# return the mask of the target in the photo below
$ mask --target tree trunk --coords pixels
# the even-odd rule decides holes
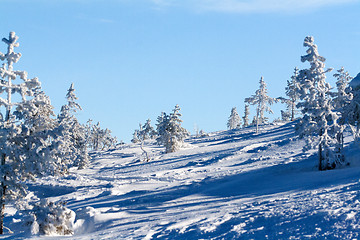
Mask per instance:
[[[259,110],[257,109],[256,123],[256,133],[258,133],[259,117]]]
[[[1,182],[1,205],[0,222],[0,234],[3,234],[3,225],[5,209],[5,201],[6,187],[5,183],[6,179],[5,172],[2,174],[4,174],[3,178]],[[6,156],[7,155],[3,154],[2,155],[1,164],[3,170],[4,168],[5,162]]]
[[[319,150],[318,156],[319,154],[319,171],[320,171],[324,170],[322,166],[323,162],[322,150],[322,146],[323,145],[319,144],[319,148],[318,152]]]
[[[1,197],[0,202],[1,206],[0,219],[0,233],[2,236],[4,227],[3,221],[4,223],[5,206],[6,188],[7,188],[6,183],[6,174],[4,170],[5,165],[6,161],[6,155],[4,152],[2,155],[1,161],[1,165],[3,172],[3,174],[1,184]],[[9,107],[7,110],[6,117],[5,121],[9,123],[11,110]],[[11,99],[12,98],[9,98],[9,102]]]

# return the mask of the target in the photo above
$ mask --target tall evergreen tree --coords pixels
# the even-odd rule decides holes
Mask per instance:
[[[1,194],[0,233],[3,234],[3,222],[6,202],[11,202],[19,206],[27,194],[25,182],[28,179],[34,179],[41,175],[63,173],[67,170],[59,156],[60,149],[59,148],[60,142],[56,140],[60,134],[54,129],[55,123],[51,118],[53,114],[49,98],[40,90],[40,83],[37,78],[28,79],[26,71],[17,71],[13,69],[13,64],[19,61],[21,54],[14,52],[14,48],[20,46],[17,42],[18,38],[14,32],[10,32],[8,39],[4,38],[2,40],[8,47],[6,54],[0,53],[0,60],[5,61],[0,70],[0,94],[4,94],[6,98],[0,97],[0,106],[5,112],[5,118],[1,118],[0,123],[0,148],[2,153],[1,164]],[[22,99],[18,102],[13,102],[11,97],[15,94],[19,94]],[[22,83],[15,83],[20,79]],[[17,107],[13,111],[13,106]]]
[[[86,138],[86,134],[85,127],[79,123],[76,117],[75,118],[75,113],[82,110],[81,106],[76,102],[77,98],[75,92],[74,85],[73,82],[70,86],[66,95],[67,100],[67,104],[63,105],[60,113],[58,117],[59,128],[63,133],[63,146],[66,154],[62,158],[66,159],[70,166],[75,166],[81,169],[85,167],[89,164],[89,157],[87,149]]]
[[[306,37],[304,41],[304,46],[307,47],[307,55],[301,56],[301,62],[310,62],[310,68],[301,70],[298,79],[299,82],[298,91],[300,95],[301,102],[297,105],[302,109],[303,117],[297,127],[300,137],[304,137],[306,141],[305,150],[313,148],[318,148],[319,160],[319,170],[323,170],[333,168],[343,162],[344,158],[341,152],[341,143],[338,138],[339,133],[342,131],[341,126],[338,125],[337,121],[339,116],[334,110],[331,101],[330,92],[331,88],[329,84],[325,81],[327,72],[331,71],[332,69],[325,70],[325,58],[319,55],[317,46],[314,42],[313,37]]]
[[[265,112],[273,113],[269,106],[273,104],[276,100],[272,98],[267,95],[267,91],[266,84],[262,76],[259,82],[260,86],[258,90],[255,93],[255,95],[245,99],[245,102],[250,104],[253,105],[257,105],[256,110],[256,133],[258,133],[258,128],[259,124],[262,124],[266,122],[266,119],[264,115]]]

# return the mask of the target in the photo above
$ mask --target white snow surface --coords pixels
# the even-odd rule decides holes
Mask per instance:
[[[70,175],[65,177],[48,177],[30,185],[29,189],[39,196],[55,200],[66,200],[68,208],[76,212],[75,231],[73,236],[30,236],[28,227],[24,226],[21,215],[9,207],[4,223],[15,233],[3,235],[0,239],[245,239],[353,239],[359,237],[360,227],[360,163],[360,151],[347,146],[347,156],[352,161],[350,165],[340,169],[321,172],[317,170],[317,159],[316,152],[302,153],[303,142],[295,138],[293,123],[261,126],[258,135],[253,127],[213,133],[207,137],[187,139],[185,148],[175,153],[165,154],[163,149],[150,140],[143,146],[153,156],[150,162],[143,161],[142,151],[138,144],[129,144],[110,151],[93,153],[93,159],[89,167],[83,170],[73,169]]]

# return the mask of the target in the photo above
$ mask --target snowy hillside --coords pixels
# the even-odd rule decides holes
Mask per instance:
[[[143,161],[142,151],[137,144],[130,144],[116,150],[95,154],[90,167],[84,170],[73,170],[69,176],[62,178],[47,178],[31,185],[30,189],[39,195],[54,200],[67,200],[67,207],[76,212],[75,233],[72,237],[49,237],[29,236],[19,214],[9,210],[5,220],[5,225],[15,232],[11,235],[5,235],[4,238],[17,239],[27,238],[36,239],[272,239],[347,239],[359,237],[360,227],[360,180],[359,150],[347,155],[352,159],[351,166],[342,169],[318,172],[316,165],[317,156],[302,152],[302,142],[295,139],[293,123],[261,126],[259,134],[255,134],[253,128],[212,133],[209,137],[187,139],[185,147],[176,153],[162,154],[164,149],[149,141],[144,148],[151,153],[152,159],[149,163]]]

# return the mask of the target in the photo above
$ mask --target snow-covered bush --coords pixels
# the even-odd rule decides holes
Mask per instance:
[[[162,145],[166,148],[166,153],[174,152],[178,150],[182,146],[184,139],[189,136],[189,132],[181,126],[182,120],[179,118],[181,117],[179,105],[176,105],[172,113],[168,116],[166,113],[162,113],[158,118],[157,130],[158,134],[157,142]]]
[[[248,104],[245,104],[244,113],[243,120],[244,124],[243,122],[243,127],[246,127],[250,125],[249,120],[250,113],[249,106]]]
[[[228,129],[233,130],[231,129],[236,129],[241,127],[241,119],[237,112],[236,107],[234,107],[233,109],[232,107],[231,113],[228,120],[227,125]]]
[[[85,128],[86,128],[86,137],[87,137],[86,141],[89,148],[96,151],[101,150],[101,151],[110,149],[111,148],[115,148],[117,143],[117,139],[111,135],[111,131],[108,129],[101,129],[99,121],[96,125],[92,124],[92,120],[88,120],[88,121]]]
[[[35,235],[39,234],[42,235],[48,235],[52,236],[61,235],[73,235],[73,227],[75,219],[75,212],[65,207],[65,202],[58,202],[56,203],[43,199],[32,208],[31,213],[31,217],[32,219],[28,222],[31,226],[31,233]]]
[[[139,127],[139,129],[136,129],[134,132],[132,142],[135,143],[141,142],[150,139],[155,139],[157,135],[157,133],[154,129],[151,124],[151,120],[149,118],[143,126],[140,122]]]

